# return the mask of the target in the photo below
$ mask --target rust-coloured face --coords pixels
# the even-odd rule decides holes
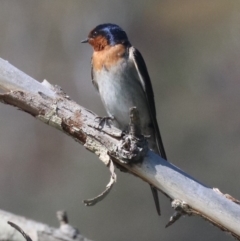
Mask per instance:
[[[93,45],[94,51],[100,51],[104,49],[108,44],[108,41],[105,36],[100,35],[94,36],[91,31],[88,37],[88,42],[92,47]]]

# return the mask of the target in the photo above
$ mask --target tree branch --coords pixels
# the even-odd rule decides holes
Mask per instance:
[[[50,227],[45,224],[41,223],[19,216],[13,214],[5,211],[0,210],[0,241],[8,240],[17,241],[22,241],[23,237],[15,230],[17,230],[23,235],[26,240],[39,241],[39,240],[52,241],[91,241],[80,234],[78,230],[70,225],[66,222],[63,222],[58,218],[61,227],[57,228]],[[57,211],[60,212],[62,213],[62,211]],[[12,227],[8,226],[11,225]]]
[[[7,92],[0,95],[0,101],[4,103],[17,107],[45,123],[54,127],[69,135],[99,157],[107,166],[111,158],[115,164],[122,166],[122,167],[160,190],[173,200],[172,205],[177,212],[171,217],[170,224],[176,221],[182,215],[199,215],[221,229],[228,232],[240,241],[240,206],[230,198],[211,188],[204,185],[173,165],[151,151],[148,151],[142,163],[129,165],[124,163],[118,150],[121,145],[121,131],[113,127],[109,127],[106,125],[100,130],[97,123],[95,121],[96,115],[73,101],[58,87],[53,87],[47,82],[40,83],[21,72],[4,60],[0,60],[0,87]]]

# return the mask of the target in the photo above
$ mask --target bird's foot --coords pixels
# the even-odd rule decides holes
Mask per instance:
[[[104,116],[106,117],[96,117],[95,119],[96,123],[97,121],[99,122],[98,127],[100,129],[101,129],[106,125],[109,127],[111,127],[111,123],[114,119],[114,117]]]

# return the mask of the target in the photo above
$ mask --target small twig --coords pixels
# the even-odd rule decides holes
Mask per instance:
[[[60,225],[59,232],[60,230],[60,235],[62,234],[67,236],[68,237],[72,239],[76,239],[79,235],[80,237],[80,233],[78,229],[74,227],[69,224],[68,219],[67,212],[62,210],[63,211],[58,211],[56,215]]]
[[[68,224],[69,223],[68,219],[67,212],[63,210],[59,210],[61,211],[57,211],[56,215],[58,220],[60,224],[61,227],[61,224]]]
[[[169,221],[166,225],[165,228],[166,226],[166,228],[170,226],[178,220],[179,220],[180,217],[186,215],[190,215],[192,214],[191,210],[188,205],[184,202],[180,200],[176,199],[171,202],[172,209],[173,207],[175,210],[174,214],[171,216]]]
[[[33,240],[29,237],[30,236],[26,234],[19,226],[12,222],[8,221],[8,224],[14,228],[19,232],[20,232],[25,239],[27,241],[31,241]]]
[[[233,197],[229,194],[224,194],[217,188],[213,188],[213,189],[215,192],[220,194],[224,196],[228,199],[237,204],[240,205],[240,201]]]
[[[90,199],[84,200],[83,203],[87,206],[92,206],[104,199],[109,193],[113,186],[116,181],[117,177],[114,169],[114,165],[111,159],[110,161],[108,167],[111,174],[110,180],[106,187],[106,188],[102,193],[95,197]]]

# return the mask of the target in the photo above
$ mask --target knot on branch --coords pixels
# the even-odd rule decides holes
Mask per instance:
[[[77,239],[81,237],[79,230],[78,229],[74,227],[69,224],[67,212],[63,210],[59,211],[58,210],[56,215],[58,220],[60,224],[60,226],[58,232],[57,231],[56,235],[59,235],[60,238],[63,235],[69,237],[69,238],[79,240]]]
[[[192,213],[192,211],[188,204],[183,201],[179,200],[180,199],[176,199],[171,202],[172,209],[173,207],[175,210],[174,214],[171,216],[169,221],[165,227],[166,227],[166,228],[170,226],[174,223],[182,216],[187,215],[191,215]]]
[[[148,144],[146,139],[141,133],[141,124],[140,120],[139,113],[136,107],[132,107],[131,109],[130,107],[130,116],[129,133],[128,133],[124,135],[122,140],[118,146],[117,149],[119,156],[124,162],[125,163],[134,162],[138,162],[142,161],[148,150]]]

